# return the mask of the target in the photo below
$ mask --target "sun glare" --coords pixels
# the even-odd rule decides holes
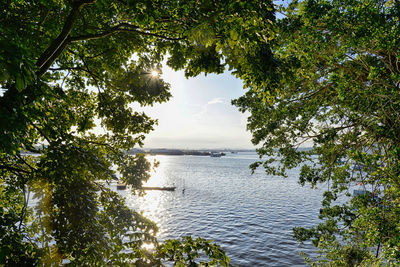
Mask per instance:
[[[153,77],[157,77],[158,76],[158,72],[154,70],[154,71],[151,72],[151,74]]]

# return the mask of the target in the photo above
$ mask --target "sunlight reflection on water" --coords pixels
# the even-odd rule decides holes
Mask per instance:
[[[144,186],[167,186],[166,183],[167,182],[165,172],[166,168],[168,165],[169,158],[167,157],[157,156],[159,157],[153,156],[148,156],[147,158],[153,163],[154,159],[158,161],[160,164],[157,168],[152,170],[151,172],[151,176],[149,180],[142,185]]]

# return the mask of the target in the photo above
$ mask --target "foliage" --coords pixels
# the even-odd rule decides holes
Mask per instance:
[[[174,240],[167,240],[165,243],[158,247],[158,255],[167,260],[174,262],[174,266],[229,266],[229,259],[219,245],[211,243],[211,241],[200,238],[194,239],[189,236],[183,238],[182,241]],[[208,257],[212,260],[208,262],[202,260],[195,261],[202,256],[204,258]]]
[[[257,77],[256,82],[250,84],[246,95],[234,101],[241,111],[251,111],[247,127],[253,132],[253,143],[261,145],[257,152],[266,159],[256,163],[252,167],[264,165],[268,173],[284,175],[286,170],[301,165],[300,184],[315,187],[322,183],[328,185],[328,189],[324,194],[320,218],[324,221],[312,229],[294,228],[295,235],[300,241],[311,240],[320,250],[321,256],[315,263],[337,266],[400,264],[400,208],[399,204],[400,190],[399,182],[400,172],[400,113],[400,53],[400,5],[398,1],[344,1],[306,0],[292,2],[286,6],[281,6],[279,12],[284,15],[274,25],[274,38],[269,45],[273,55],[265,75]],[[353,196],[353,189],[365,190],[364,194]],[[296,148],[313,144],[313,149],[309,151]],[[270,164],[275,161],[280,161],[279,167]]]
[[[259,75],[263,72],[263,66],[248,64],[254,60],[261,61],[258,57],[270,37],[268,33],[273,19],[273,7],[270,1],[229,1],[93,0],[43,0],[39,1],[5,0],[0,3],[0,184],[0,262],[7,265],[30,264],[115,265],[160,263],[160,259],[143,249],[143,242],[155,243],[156,226],[137,213],[126,208],[124,201],[104,184],[114,179],[114,166],[121,174],[121,179],[130,184],[136,192],[148,178],[151,166],[142,155],[130,156],[122,152],[141,145],[145,134],[152,130],[156,121],[134,110],[132,102],[143,106],[166,101],[170,98],[169,85],[159,78],[148,75],[155,69],[160,72],[162,60],[175,69],[184,69],[187,77],[205,73],[221,73],[227,64],[238,75],[250,74]],[[197,248],[204,249],[212,263],[227,265],[228,259],[220,248],[202,240],[185,239],[183,244],[172,241],[166,243],[162,254],[180,264],[193,263]]]

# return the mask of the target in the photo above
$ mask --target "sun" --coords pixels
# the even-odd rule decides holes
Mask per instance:
[[[157,71],[153,70],[151,73],[152,77],[157,77],[159,73]]]

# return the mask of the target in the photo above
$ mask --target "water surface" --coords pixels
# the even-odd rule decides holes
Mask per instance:
[[[121,192],[126,197],[128,206],[141,211],[147,217],[154,221],[159,226],[158,238],[162,240],[189,235],[211,239],[221,245],[231,259],[232,265],[245,266],[305,266],[304,261],[299,255],[300,250],[310,254],[314,250],[310,244],[301,245],[292,238],[292,228],[296,226],[312,226],[317,224],[321,198],[321,190],[312,190],[306,187],[302,187],[297,183],[299,168],[291,170],[288,178],[266,175],[262,169],[257,170],[252,176],[248,165],[257,160],[257,154],[249,152],[234,154],[228,154],[224,157],[216,158],[201,156],[154,156],[161,164],[147,184],[149,186],[177,186],[176,192],[160,191],[148,191],[144,197],[132,196],[128,190]]]

